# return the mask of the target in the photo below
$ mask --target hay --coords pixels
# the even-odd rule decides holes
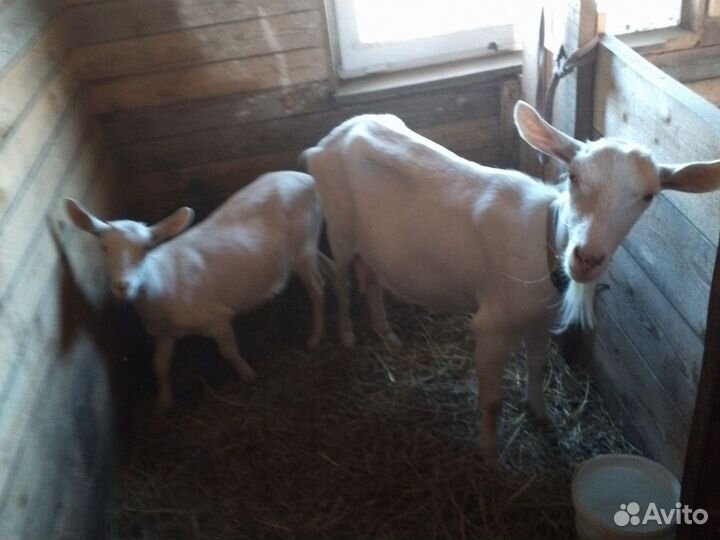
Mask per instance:
[[[207,385],[197,408],[180,407],[164,418],[147,423],[136,431],[122,470],[115,511],[114,538],[301,539],[440,539],[573,538],[574,530],[569,491],[570,476],[575,463],[601,452],[634,452],[613,424],[585,373],[569,367],[554,351],[544,386],[555,434],[540,430],[524,413],[525,364],[522,358],[512,359],[504,375],[505,397],[499,436],[502,464],[500,472],[483,467],[477,448],[478,421],[472,344],[466,316],[435,315],[415,307],[393,306],[391,321],[404,341],[403,349],[390,350],[371,332],[362,316],[358,324],[358,345],[350,352],[331,342],[309,355],[282,331],[298,314],[278,306],[270,310],[266,324],[254,330],[259,354],[249,357],[262,376],[252,387],[232,382],[214,390]]]

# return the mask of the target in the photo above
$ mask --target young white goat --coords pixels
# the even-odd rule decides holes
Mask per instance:
[[[491,463],[497,459],[496,426],[501,403],[501,376],[507,357],[525,342],[528,361],[528,407],[535,417],[546,420],[542,386],[548,332],[554,325],[562,329],[574,323],[592,327],[595,282],[606,268],[615,249],[661,189],[705,192],[720,188],[720,162],[659,166],[646,152],[630,144],[610,139],[583,143],[561,133],[544,121],[532,107],[522,101],[515,106],[515,121],[522,137],[533,147],[565,163],[569,169],[566,190],[547,185],[519,172],[485,167],[463,159],[408,129],[398,117],[367,115],[347,120],[302,156],[315,180],[326,218],[339,295],[341,341],[350,346],[355,340],[348,312],[346,277],[354,260],[360,281],[365,282],[366,297],[375,330],[387,339],[397,341],[385,317],[382,287],[405,300],[438,309],[475,311],[471,326],[475,337],[479,400],[483,412],[480,437],[481,454]]]
[[[308,290],[312,306],[312,329],[308,344],[314,347],[322,337],[323,329],[323,274],[330,273],[332,263],[317,250],[322,218],[318,199],[311,177],[304,173],[285,171],[265,174],[235,194],[203,222],[166,243],[160,243],[184,231],[192,221],[194,213],[190,208],[181,208],[164,220],[152,226],[128,220],[106,222],[94,216],[73,200],[66,199],[66,210],[73,223],[81,229],[98,236],[104,252],[113,294],[121,300],[131,302],[137,310],[148,332],[154,339],[154,365],[159,391],[159,405],[162,410],[173,404],[168,374],[175,339],[188,335],[202,335],[215,339],[223,357],[231,362],[242,380],[251,382],[256,374],[238,351],[231,321],[236,314],[250,310],[280,292],[294,271]]]

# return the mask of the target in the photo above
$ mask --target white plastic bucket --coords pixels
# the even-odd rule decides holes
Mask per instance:
[[[672,540],[676,533],[676,524],[650,519],[643,523],[645,515],[652,503],[659,510],[676,511],[680,495],[680,484],[672,473],[656,462],[639,456],[622,454],[599,455],[580,464],[573,474],[572,483],[572,500],[575,512],[576,531],[580,540]]]

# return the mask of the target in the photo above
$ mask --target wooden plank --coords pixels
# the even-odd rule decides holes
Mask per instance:
[[[652,457],[668,468],[679,477],[682,475],[682,466],[689,427],[673,403],[668,400],[654,373],[649,369],[622,329],[621,323],[613,319],[605,309],[599,309],[596,330],[592,337],[592,351],[593,357],[592,370],[596,379],[603,382],[598,385],[602,393],[606,393],[616,396],[628,413],[624,418],[624,423],[633,425],[631,429],[640,435]]]
[[[688,324],[679,314],[625,248],[621,246],[616,252],[605,278],[609,283],[610,289],[600,294],[599,309],[605,310],[613,319],[621,321],[625,335],[643,361],[654,374],[668,399],[676,405],[684,420],[689,423],[692,417],[701,365],[703,347],[702,341]],[[654,267],[655,272],[662,272],[665,265],[659,262]],[[599,357],[596,362],[604,362]]]
[[[126,180],[126,185],[131,187],[129,191],[143,194],[132,206],[130,215],[136,219],[153,222],[164,218],[181,205],[191,205],[201,218],[218,206],[224,199],[265,172],[273,170],[297,170],[297,151],[266,154],[222,162],[210,163],[178,169],[147,173],[131,177]],[[468,149],[462,152],[463,157],[488,165],[498,164],[501,158],[500,146]]]
[[[720,0],[708,0],[708,6],[707,15],[710,17],[716,17],[720,16]]]
[[[33,40],[53,14],[57,12],[60,7],[60,0],[26,0],[22,1],[15,1],[0,12],[0,72],[4,70]]]
[[[59,278],[58,256],[47,228],[43,225],[33,243],[33,253],[19,282],[2,305],[0,332],[0,353],[4,361],[0,367],[0,392],[2,396],[4,414],[0,415],[0,469],[7,472],[0,479],[0,508],[6,508],[10,478],[7,474],[20,448],[21,436],[32,419],[27,400],[38,395],[37,388],[41,388],[49,369],[55,362],[55,358],[45,353],[48,347],[57,347],[63,321],[59,299],[56,289]],[[69,183],[65,194],[84,200],[87,182],[95,168],[95,154],[90,146],[73,170],[73,179],[79,178],[86,181]]]
[[[143,140],[276,119],[294,115],[314,113],[339,108],[329,91],[327,81],[242,94],[173,105],[125,111],[119,114],[110,114],[103,117],[103,126],[111,145],[139,142]],[[431,92],[439,98],[429,106],[434,110],[464,109],[468,118],[497,111],[498,90],[495,84],[470,84]],[[411,92],[389,103],[405,101],[409,104],[417,103],[422,106],[420,94],[432,95],[430,92]],[[378,103],[387,103],[389,98],[375,100],[376,108]],[[404,110],[395,106],[395,113],[404,115]],[[362,112],[362,108],[356,107],[357,111]]]
[[[590,136],[590,120],[592,116],[592,101],[594,70],[592,64],[577,69],[564,78],[558,85],[552,122],[562,131],[583,140]],[[556,26],[564,27],[562,44],[567,52],[571,53],[595,37],[597,13],[594,0],[573,0],[572,2],[562,3],[564,9],[560,13],[565,16],[565,20],[560,22],[555,21]],[[557,49],[551,51],[557,54]]]
[[[720,250],[718,250],[714,268],[710,305],[707,315],[708,332],[706,337],[702,371],[698,388],[697,403],[690,433],[685,467],[682,483],[681,501],[693,509],[701,508],[707,511],[710,517],[709,523],[701,527],[693,526],[681,528],[678,539],[708,540],[717,538],[720,533],[720,498],[718,490],[720,483],[720,469],[711,465],[720,450],[720,432],[717,428],[717,419],[720,412]]]
[[[186,66],[322,46],[323,25],[319,11],[304,11],[244,21],[218,24],[185,30],[104,43],[82,47],[75,50],[72,56],[73,70],[81,80],[92,80],[151,72]]]
[[[81,114],[78,100],[70,111],[57,135],[50,144],[51,146],[34,173],[25,182],[23,189],[10,209],[0,218],[0,259],[4,260],[0,268],[0,300],[4,295],[7,287],[21,269],[25,253],[32,244],[32,239],[39,226],[44,224],[44,216],[51,203],[58,195],[58,191],[66,180],[65,174],[82,143],[86,142],[88,119]]]
[[[326,53],[323,48],[306,49],[238,60],[231,60],[148,74],[109,80],[91,85],[88,92],[94,112],[99,113],[173,103],[196,99],[205,99],[217,96],[289,86],[296,84],[325,80],[327,76]]]
[[[78,517],[71,514],[85,513],[92,505],[88,498],[92,493],[88,488],[93,479],[97,480],[97,472],[80,459],[87,456],[82,447],[91,446],[95,450],[94,461],[100,460],[109,465],[110,449],[108,444],[112,427],[107,384],[103,377],[101,360],[96,347],[87,335],[81,334],[69,351],[61,353],[52,341],[46,344],[45,357],[51,359],[46,378],[41,382],[42,392],[27,397],[31,411],[31,421],[22,436],[21,446],[10,475],[12,479],[5,495],[6,505],[0,515],[0,533],[5,538],[58,538],[55,532],[59,520],[71,518],[77,521]],[[103,388],[106,394],[102,397],[103,411],[91,411],[95,425],[77,426],[78,415],[89,415],[78,408],[93,406],[85,396],[99,393]],[[77,381],[85,383],[83,388],[78,388]],[[93,441],[82,439],[93,434]]]
[[[258,18],[299,11],[321,9],[321,0],[264,0],[261,4],[254,0],[235,0],[231,2],[224,0],[114,0],[94,3],[69,2],[76,5],[71,10],[78,45],[142,36],[183,29]]]
[[[166,170],[132,176],[127,179],[127,185],[132,186],[131,191],[143,194],[133,203],[130,216],[137,219],[153,222],[165,217],[181,205],[192,205],[200,216],[207,213],[201,210],[211,210],[232,193],[246,185],[263,173],[272,170],[290,170],[297,169],[298,151],[268,153],[261,155],[170,170]]]
[[[720,44],[720,18],[716,17],[706,17],[703,21],[702,28],[700,32],[698,46],[707,47]]]
[[[468,152],[480,148],[496,146],[500,138],[500,123],[498,115],[493,115],[431,126],[424,128],[417,127],[417,131],[422,135],[434,141],[452,151],[462,156]]]
[[[720,77],[716,78],[693,82],[687,84],[688,88],[689,88],[701,96],[715,105],[720,107]]]
[[[53,250],[48,246],[44,254],[38,254],[38,245],[46,232],[46,224],[43,220],[36,228],[26,250],[22,268],[15,272],[13,278],[6,286],[0,299],[0,317],[4,322],[0,331],[4,335],[0,341],[0,352],[6,361],[0,364],[0,393],[7,391],[8,375],[14,368],[12,359],[19,353],[19,339],[33,330],[31,322],[34,295],[38,293],[37,287],[32,285],[33,279],[42,280],[42,276],[49,272],[50,265],[42,265],[42,257],[52,257]],[[83,147],[79,157],[75,159],[73,166],[63,175],[65,180],[57,190],[74,197],[82,196],[85,189],[85,184],[89,181],[97,155],[96,148],[89,144]],[[37,264],[40,270],[36,275],[32,264]]]
[[[500,86],[500,102],[499,117],[500,143],[503,155],[502,162],[504,167],[518,168],[519,164],[519,147],[520,143],[519,136],[514,121],[514,106],[520,98],[522,90],[520,81],[516,78],[503,81]]]
[[[227,127],[331,109],[335,106],[326,81],[288,87],[238,94],[212,99],[205,99],[171,105],[123,111],[118,114],[108,114],[101,117],[104,131],[111,146],[223,127]]]
[[[594,128],[604,135],[626,138],[648,147],[659,161],[679,163],[698,160],[710,160],[720,158],[720,110],[645,60],[619,41],[606,35],[600,44],[595,81],[595,98]],[[720,192],[700,196],[666,191],[667,198],[692,221],[713,244],[720,234]]]
[[[646,59],[672,77],[684,83],[713,78],[720,77],[720,65],[717,60],[720,53],[720,45],[704,47],[655,54],[645,55]]]
[[[683,0],[681,4],[681,23],[683,27],[698,33],[702,28],[706,13],[708,0]]]
[[[264,122],[226,127],[115,147],[115,152],[133,173],[143,173],[157,170],[181,168],[197,164],[231,160],[241,156],[252,156],[272,152],[299,151],[314,144],[334,127],[346,119],[358,114],[375,112],[396,114],[405,120],[412,129],[421,129],[437,125],[497,114],[499,96],[497,87],[481,92],[459,93],[449,90],[442,93],[433,92],[402,98],[394,98],[370,104],[360,104],[337,108],[313,114],[278,118]],[[488,134],[477,133],[475,146],[482,146],[481,138]],[[468,100],[467,95],[474,97]]]
[[[0,141],[4,138],[11,127],[38,90],[47,82],[46,78],[57,68],[58,64],[65,56],[67,47],[65,37],[69,19],[65,16],[55,16],[48,25],[26,51],[19,53],[20,57],[0,73],[0,124]]]
[[[27,107],[27,113],[22,115],[0,143],[0,215],[7,209],[16,195],[49,140],[77,90],[76,83],[68,79],[64,73],[58,71]]]
[[[662,195],[654,202],[637,223],[623,244],[644,271],[686,321],[699,337],[705,337],[705,314],[709,296],[710,282],[715,250],[714,246],[690,224]],[[666,331],[675,331],[671,327]]]
[[[50,355],[55,354],[57,359],[51,369],[45,387],[49,393],[59,388],[58,397],[53,400],[42,397],[38,400],[37,423],[33,422],[32,435],[41,440],[45,439],[46,447],[40,455],[34,455],[24,447],[20,468],[25,462],[31,467],[35,462],[35,470],[29,469],[25,478],[33,484],[29,496],[28,510],[19,538],[99,538],[103,536],[97,533],[97,525],[104,517],[98,514],[109,501],[114,453],[112,446],[115,431],[106,364],[115,359],[102,356],[105,345],[90,327],[92,323],[86,323],[75,336],[71,344],[63,346],[61,351],[49,351]],[[85,269],[74,277],[80,281],[93,280],[96,276]],[[64,313],[80,306],[68,303],[64,303]],[[36,436],[44,424],[51,424],[42,437]],[[48,489],[48,486],[62,486],[62,489]],[[68,492],[73,493],[73,497],[67,497]]]

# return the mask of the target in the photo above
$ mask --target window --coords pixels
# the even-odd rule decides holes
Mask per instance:
[[[599,27],[607,33],[618,35],[641,31],[678,26],[681,20],[682,0],[654,0],[651,4],[642,1],[624,0],[598,0],[597,7],[600,18]]]
[[[520,49],[513,21],[522,4],[521,0],[505,0],[501,2],[494,0],[334,0],[339,52],[339,75],[346,78],[377,72],[388,71]]]
[[[391,71],[468,58],[514,51],[521,49],[522,37],[517,30],[530,31],[523,15],[534,15],[534,10],[542,3],[551,11],[564,13],[559,19],[569,14],[569,4],[563,0],[548,0],[528,2],[521,0],[332,0],[335,19],[335,32],[338,55],[338,73],[341,78],[351,78],[373,73]],[[640,0],[597,0],[600,30],[615,35],[680,25],[683,0],[653,0],[652,5]]]

